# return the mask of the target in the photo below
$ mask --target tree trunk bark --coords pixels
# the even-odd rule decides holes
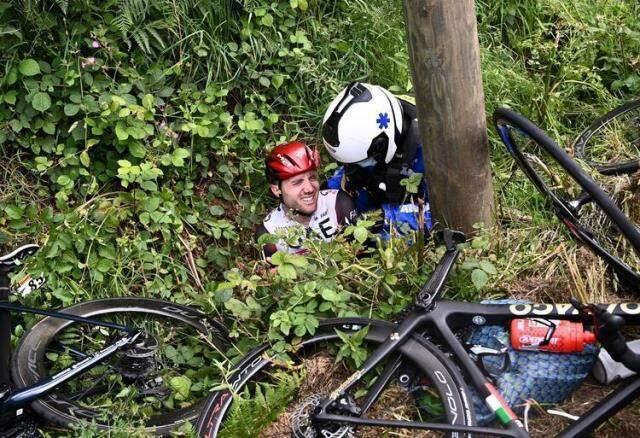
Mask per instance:
[[[405,0],[405,15],[413,82],[415,92],[426,171],[430,206],[437,221],[444,226],[472,233],[474,223],[482,223],[486,226],[492,226],[494,221],[494,202],[490,164],[476,19],[473,0]]]

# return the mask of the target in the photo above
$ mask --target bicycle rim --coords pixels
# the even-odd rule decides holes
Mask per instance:
[[[354,339],[361,338],[362,344],[350,353],[364,359],[367,351],[377,346],[387,338],[393,326],[380,323],[370,326],[366,332],[360,330],[373,321],[353,319],[339,322],[326,322],[320,328],[317,336],[307,341],[292,357],[293,366],[264,359],[265,347],[247,356],[227,383],[234,389],[214,393],[208,401],[198,424],[198,435],[208,437],[231,437],[320,436],[345,437],[359,436],[370,437],[377,436],[382,432],[382,428],[366,427],[351,428],[343,425],[329,425],[321,432],[309,427],[314,406],[341,384],[357,369],[349,359],[336,362],[336,356],[353,347]],[[365,415],[369,418],[397,420],[446,422],[452,424],[471,425],[473,413],[468,403],[467,389],[459,374],[442,354],[431,351],[416,341],[410,339],[399,354],[392,355],[391,361],[401,354],[404,360],[379,397]],[[355,405],[361,407],[366,397],[366,388],[382,371],[383,366],[362,379],[364,383],[353,392]],[[397,436],[444,436],[424,431],[404,429],[396,429]],[[343,331],[340,337],[335,330]],[[355,352],[360,348],[365,348],[359,353]]]
[[[640,99],[623,105],[609,112],[596,120],[578,136],[574,143],[576,155],[601,173],[610,175],[630,173],[640,169]]]
[[[638,288],[640,265],[640,259],[636,248],[640,248],[640,236],[636,225],[619,208],[609,195],[600,187],[550,139],[538,128],[523,117],[504,109],[499,109],[494,117],[496,125],[502,139],[518,165],[550,203],[558,216],[575,236],[605,260],[624,280],[627,285]]]
[[[34,410],[49,421],[66,426],[77,422],[90,421],[100,430],[115,428],[119,430],[142,431],[163,435],[197,417],[210,388],[220,380],[215,363],[224,360],[225,336],[219,325],[206,319],[201,313],[183,306],[152,299],[119,298],[82,303],[65,310],[70,313],[125,325],[142,331],[149,338],[144,347],[120,351],[92,369],[62,385],[32,405]],[[20,388],[36,383],[40,379],[54,374],[104,347],[120,337],[122,333],[102,327],[76,323],[71,321],[48,317],[38,322],[23,338],[14,356],[12,371],[14,380]]]

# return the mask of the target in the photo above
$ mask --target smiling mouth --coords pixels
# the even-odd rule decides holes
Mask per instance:
[[[312,204],[315,200],[315,196],[313,195],[311,196],[301,197],[301,202],[305,204]]]

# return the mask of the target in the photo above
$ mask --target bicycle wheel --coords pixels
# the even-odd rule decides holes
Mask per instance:
[[[65,426],[84,420],[95,423],[99,431],[121,426],[124,430],[142,429],[146,432],[163,435],[197,417],[212,386],[219,381],[214,361],[222,360],[227,338],[224,327],[199,312],[184,306],[153,299],[123,297],[85,302],[66,308],[63,313],[117,323],[141,330],[145,335],[144,348],[132,348],[118,352],[102,363],[57,388],[51,393],[33,403],[32,408],[41,416],[54,423]],[[54,374],[87,356],[103,348],[121,336],[122,332],[47,316],[35,324],[23,337],[12,359],[12,376],[16,385],[21,388],[37,383],[41,379]]]
[[[351,341],[341,345],[346,339],[361,339],[363,348],[374,348],[388,338],[395,326],[384,322],[357,318],[327,320],[320,324],[317,335],[305,341],[294,355],[294,365],[285,367],[266,358],[267,345],[254,350],[237,366],[228,383],[231,389],[212,393],[198,421],[198,437],[273,437],[277,436],[312,437],[320,436],[349,437],[362,433],[366,436],[374,436],[382,431],[378,428],[360,427],[357,431],[351,426],[333,424],[324,426],[321,434],[313,427],[310,415],[323,398],[347,379],[355,369],[344,362],[335,362],[333,355],[340,356],[344,346],[352,346]],[[474,425],[474,417],[468,390],[459,372],[444,355],[424,339],[416,337],[407,341],[389,360],[401,363],[387,383],[384,390],[364,415],[368,418],[431,421],[459,425]],[[367,401],[359,384],[352,404],[362,407]],[[373,376],[363,377],[363,385],[372,384]],[[378,378],[383,374],[381,369],[370,373]],[[408,430],[408,436],[415,436],[417,430]],[[462,436],[458,432],[449,436]]]
[[[576,155],[604,175],[628,174],[636,171],[640,168],[640,99],[623,105],[598,118],[578,136],[574,143]]]
[[[599,186],[558,146],[539,128],[524,117],[508,109],[500,108],[494,114],[494,122],[499,135],[518,165],[539,191],[552,205],[556,214],[578,240],[585,244],[606,261],[625,284],[637,290],[640,288],[640,233],[636,225],[627,218],[605,191]]]

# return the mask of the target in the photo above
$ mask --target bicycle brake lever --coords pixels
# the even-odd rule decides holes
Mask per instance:
[[[573,297],[571,297],[570,300],[571,305],[581,313],[583,312],[586,306],[577,298]]]

